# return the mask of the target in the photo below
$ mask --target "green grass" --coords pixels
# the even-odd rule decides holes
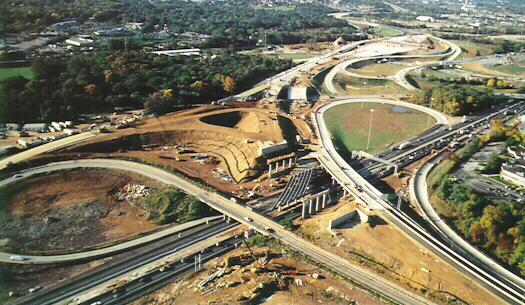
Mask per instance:
[[[378,64],[374,64],[366,65],[359,69],[355,69],[348,67],[346,70],[353,73],[366,75],[368,76],[389,75],[393,75],[403,69],[407,67],[403,65],[388,63]]]
[[[398,36],[402,34],[402,32],[400,31],[388,28],[380,27],[375,27],[374,30],[375,33],[380,33],[383,37],[387,37]]]
[[[368,95],[391,94],[400,94],[407,93],[407,90],[399,86],[395,82],[385,79],[366,79],[356,78],[340,73],[334,78],[336,87],[338,87],[338,91],[350,95]],[[366,85],[364,84],[366,81]]]
[[[460,40],[462,41],[456,40],[449,40],[464,49],[473,49],[480,53],[478,55],[483,56],[490,55],[492,52],[495,46],[490,44],[484,44],[476,43],[468,41]],[[474,57],[472,56],[467,56],[470,57]],[[476,54],[471,54],[474,55]]]
[[[412,110],[408,113],[396,113],[390,109],[394,106],[390,104],[368,103],[363,103],[363,108],[361,108],[361,103],[351,103],[333,107],[326,111],[324,118],[328,129],[331,133],[334,144],[341,154],[345,156],[353,150],[358,150],[373,151],[391,146],[392,144],[401,142],[412,136],[416,135],[428,128],[428,115],[418,112]],[[372,134],[370,138],[370,148],[366,150],[371,116],[372,118]],[[370,109],[374,109],[373,115]],[[431,119],[431,124],[435,123]]]
[[[21,67],[19,68],[1,68],[0,71],[0,81],[13,77],[18,76],[22,76],[28,79],[32,79],[33,77],[33,72],[31,71],[31,67]]]
[[[492,66],[490,66],[490,68],[500,72],[505,73],[512,75],[521,76],[525,75],[525,64],[515,63],[514,64],[508,65],[497,64]]]

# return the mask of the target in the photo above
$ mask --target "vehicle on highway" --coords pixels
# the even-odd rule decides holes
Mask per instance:
[[[151,280],[152,279],[148,276],[143,276],[145,277],[141,277],[139,280],[139,282],[144,283],[150,282]]]
[[[103,303],[101,301],[98,301],[91,303],[91,305],[100,305]]]
[[[205,253],[211,252],[211,249],[209,248],[205,248],[201,250],[200,253],[204,254]]]
[[[43,288],[42,286],[38,285],[31,288],[29,288],[29,292],[32,293],[37,291]]]
[[[249,217],[244,217],[245,220],[250,222],[254,220]]]
[[[115,300],[117,298],[119,298],[125,294],[123,293],[118,293],[114,294],[114,296]]]
[[[270,233],[274,231],[271,227],[267,226],[266,225],[265,230]]]
[[[185,263],[189,261],[191,258],[191,256],[186,256],[188,257],[185,257],[181,259],[181,263]]]
[[[21,178],[24,176],[22,174],[18,173],[13,176],[15,178]]]
[[[10,259],[13,260],[23,261],[29,259],[23,256],[11,256]]]

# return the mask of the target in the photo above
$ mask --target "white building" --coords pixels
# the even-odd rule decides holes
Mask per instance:
[[[93,39],[92,39],[88,36],[75,36],[65,40],[67,41],[64,41],[68,44],[80,47],[83,46],[89,46],[93,44]]]

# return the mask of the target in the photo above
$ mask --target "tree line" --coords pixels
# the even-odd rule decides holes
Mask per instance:
[[[185,56],[170,57],[141,52],[129,51],[107,52],[103,51],[63,58],[38,58],[31,64],[34,78],[29,80],[20,76],[0,81],[0,122],[12,121],[17,122],[46,121],[70,119],[84,113],[95,113],[109,108],[122,107],[142,108],[145,102],[160,96],[164,98],[165,105],[154,112],[166,112],[172,110],[174,105],[184,105],[213,101],[249,88],[256,82],[291,67],[291,61],[274,58],[242,55],[227,52],[207,53],[205,57]]]
[[[453,116],[462,115],[467,115],[490,107],[498,102],[492,90],[488,88],[475,88],[465,85],[451,84],[453,85],[443,85],[436,87],[422,89],[418,92],[414,92],[409,99],[410,102],[421,105],[431,107]]]
[[[525,275],[525,208],[523,203],[515,202],[508,203],[491,199],[457,181],[446,174],[441,177],[436,183],[431,183],[430,187],[446,205],[453,214],[449,217],[444,217],[452,227],[456,228],[466,239],[483,251],[490,254],[509,266],[515,271]],[[493,120],[490,132],[480,137],[476,137],[457,154],[451,153],[446,156],[453,164],[450,168],[450,172],[456,169],[460,163],[468,160],[471,156],[488,143],[495,141],[505,141],[505,147],[510,146],[523,145],[525,142],[516,127],[510,126],[505,126],[501,120]],[[503,160],[501,156],[494,154],[487,161],[482,171],[483,173],[492,174],[499,172]]]

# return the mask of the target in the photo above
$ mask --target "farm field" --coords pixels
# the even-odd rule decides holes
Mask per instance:
[[[428,128],[428,115],[413,110],[395,106],[390,104],[368,103],[364,103],[361,109],[361,103],[350,103],[342,105],[335,106],[326,111],[325,116],[325,120],[328,129],[331,133],[336,149],[344,156],[353,150],[362,150],[366,151],[371,116],[372,118],[372,128],[370,140],[370,147],[367,151],[374,151],[390,147],[394,144],[401,142],[412,136],[416,135]],[[434,124],[435,121],[431,118],[430,124]],[[373,115],[370,109],[374,109]]]
[[[375,27],[374,30],[375,33],[379,33],[382,34],[383,37],[387,37],[398,36],[402,34],[402,32],[400,31],[388,28],[380,27]]]

